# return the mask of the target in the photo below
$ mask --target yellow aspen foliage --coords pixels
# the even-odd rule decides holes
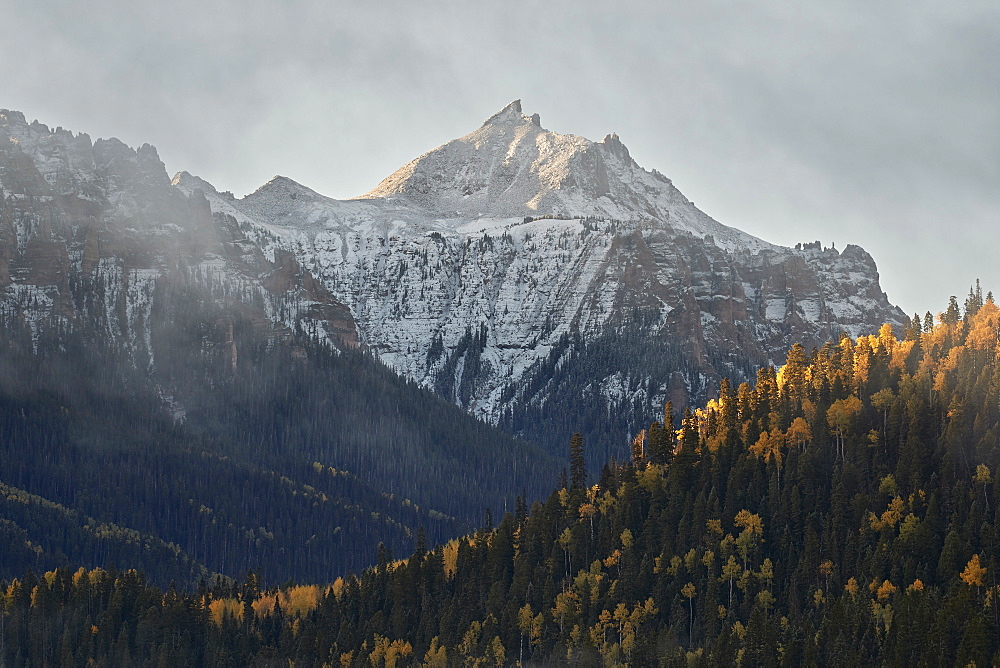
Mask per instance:
[[[915,579],[913,583],[907,587],[906,592],[918,592],[924,590],[924,585],[920,579]]]
[[[617,498],[610,492],[605,492],[597,503],[602,514],[606,516],[609,515],[617,504]]]
[[[886,579],[878,588],[876,593],[878,600],[884,600],[889,598],[889,596],[897,592],[898,588],[893,585]]]
[[[600,562],[595,560],[590,570],[580,570],[573,580],[573,584],[574,590],[582,597],[582,592],[589,591],[589,595],[592,601],[596,601],[600,594],[599,585],[604,576],[600,573]],[[595,564],[598,568],[597,572],[594,571]]]
[[[740,576],[742,569],[733,555],[730,555],[727,562],[722,566],[722,575],[719,579],[720,583],[728,580],[732,580]]]
[[[979,555],[975,553],[968,563],[965,569],[960,575],[961,579],[970,586],[983,586],[984,582],[984,577],[986,573],[987,569],[981,566]]]
[[[991,351],[996,350],[997,342],[997,332],[1000,328],[1000,309],[992,301],[986,301],[979,309],[971,319],[969,323],[969,331],[965,342],[966,346],[978,349]]]
[[[611,615],[609,611],[605,609],[600,613],[597,623],[589,629],[589,638],[592,645],[600,651],[607,643],[607,629],[609,628],[611,620]]]
[[[632,457],[636,468],[642,468],[646,458],[645,446],[647,438],[646,430],[642,429],[633,439],[632,444]]]
[[[886,351],[891,353],[897,343],[896,339],[893,333],[892,326],[887,323],[880,327],[877,337],[878,344]]]
[[[751,578],[753,574],[751,570],[747,569],[742,572],[737,582],[737,586],[741,591],[746,592],[751,582]]]
[[[888,412],[896,398],[892,388],[883,388],[870,396],[871,403],[874,408],[881,412],[883,425],[885,425],[888,416]]]
[[[533,618],[533,612],[530,604],[526,603],[518,612],[518,627],[521,632],[525,634],[530,634],[531,626]]]
[[[892,474],[888,474],[880,480],[879,489],[879,493],[888,496],[898,496],[898,488],[894,477]]]
[[[905,502],[897,495],[889,504],[886,511],[878,518],[873,513],[869,513],[869,523],[872,528],[877,531],[894,528],[897,523],[902,519],[905,508]]]
[[[627,632],[622,636],[621,648],[626,657],[630,657],[632,652],[634,651],[635,641],[635,636],[634,632]]]
[[[770,558],[765,558],[761,566],[759,573],[757,573],[757,578],[769,587],[773,579],[774,575],[773,564]]]
[[[637,472],[636,476],[638,484],[646,491],[651,493],[658,489],[663,487],[665,479],[663,474],[664,468],[657,464],[647,464],[643,469]]]
[[[763,534],[763,522],[759,515],[750,513],[747,509],[743,509],[735,516],[734,521],[736,525],[751,533],[759,535]]]
[[[818,409],[815,403],[807,398],[802,398],[802,410],[808,425],[816,425],[817,413]]]
[[[985,464],[977,464],[976,474],[972,477],[974,482],[982,485],[984,503],[988,503],[987,493],[986,491],[987,487],[992,481],[992,475],[989,467]]]
[[[905,507],[903,500],[897,495],[890,503],[887,509],[881,516],[881,523],[890,527],[894,527],[902,518],[902,514]]]
[[[472,658],[479,643],[479,638],[482,628],[482,624],[478,621],[473,621],[464,635],[462,640],[457,647],[460,654],[468,659]]]
[[[543,637],[544,627],[544,619],[543,615],[540,611],[532,621],[530,640],[532,645],[538,645],[541,641]]]
[[[261,618],[271,615],[274,609],[274,605],[278,598],[274,593],[264,593],[251,603],[251,605],[255,613],[256,617]]]
[[[224,619],[228,615],[234,619],[241,622],[243,618],[244,607],[236,598],[215,599],[209,603],[209,614],[211,619],[217,626],[221,627]]]
[[[840,399],[834,402],[827,411],[827,422],[831,431],[836,437],[839,457],[844,458],[844,436],[849,430],[856,416],[860,413],[862,406],[860,399],[853,395],[844,399]]]
[[[459,541],[453,539],[446,544],[442,549],[444,574],[449,579],[453,578],[457,571],[457,560],[459,548]]]
[[[369,656],[370,663],[374,666],[388,668],[395,668],[403,660],[412,655],[412,645],[408,642],[397,640],[390,641],[389,639],[376,634],[374,639],[375,641],[375,646],[372,652]]]
[[[559,620],[560,631],[563,631],[566,618],[574,616],[578,613],[579,596],[572,591],[557,593],[553,610],[553,616]]]
[[[276,603],[286,615],[298,617],[304,616],[317,607],[322,596],[320,588],[316,585],[300,585],[284,590],[261,594],[258,599],[252,602],[252,607],[257,617],[263,618],[272,615]]]
[[[689,582],[683,586],[681,592],[684,597],[688,599],[693,599],[696,594],[696,589],[693,583]]]
[[[888,603],[884,605],[872,600],[871,605],[871,610],[876,622],[876,630],[882,637],[889,632],[892,623],[893,615],[892,605]]]
[[[698,558],[696,550],[692,548],[684,555],[684,562],[686,570],[690,573],[694,572],[698,562]]]
[[[506,661],[506,650],[499,636],[494,636],[493,640],[491,641],[487,651],[487,656],[492,662],[495,667],[503,666]]]
[[[573,535],[571,530],[567,527],[563,531],[558,538],[557,541],[562,549],[566,552],[568,550],[573,541]]]
[[[343,577],[338,577],[331,586],[331,590],[335,597],[338,602],[342,600],[345,584]]]
[[[846,592],[850,594],[853,598],[857,594],[859,589],[857,581],[855,577],[850,577],[844,587]]]
[[[796,417],[792,422],[785,434],[786,441],[804,451],[806,445],[811,441],[812,437],[811,430],[807,421],[801,417]]]
[[[446,646],[441,645],[437,635],[432,639],[428,651],[425,653],[423,661],[426,668],[447,668],[448,663]]]
[[[622,545],[626,550],[632,547],[634,543],[634,538],[632,532],[626,528],[621,534],[620,538],[621,538]]]
[[[985,485],[992,482],[992,477],[990,469],[986,464],[977,464],[976,474],[973,477],[974,482]]]
[[[570,632],[570,642],[567,651],[566,657],[568,661],[572,661],[579,647],[580,647],[583,636],[583,632],[579,625],[575,624]]]
[[[735,539],[731,534],[727,534],[719,543],[720,549],[720,553],[724,556],[731,555],[735,544]]]
[[[890,369],[895,370],[905,370],[907,360],[915,344],[915,341],[898,341],[891,353]]]
[[[288,614],[302,617],[318,606],[321,596],[320,588],[316,585],[299,585],[282,591],[282,608]]]
[[[921,523],[918,517],[912,513],[909,513],[900,525],[899,534],[900,538],[905,540],[912,536]]]
[[[756,457],[760,459],[766,459],[767,455],[769,455],[771,448],[769,432],[763,430],[755,443],[749,446],[749,451]]]
[[[766,610],[769,610],[774,604],[776,600],[771,591],[766,589],[759,592],[756,597],[757,603]]]

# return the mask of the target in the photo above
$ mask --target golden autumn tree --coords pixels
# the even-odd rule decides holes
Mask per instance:
[[[984,583],[984,579],[987,569],[981,565],[979,554],[974,554],[967,564],[965,569],[960,575],[961,579],[969,586],[981,587]]]
[[[845,399],[840,399],[834,402],[827,411],[827,421],[832,433],[836,436],[837,456],[841,459],[845,459],[844,439],[854,420],[861,410],[862,406],[860,399],[853,395]]]

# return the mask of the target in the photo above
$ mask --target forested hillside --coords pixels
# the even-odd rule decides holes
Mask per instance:
[[[796,345],[781,369],[762,368],[754,385],[724,386],[718,398],[671,425],[654,424],[636,437],[632,461],[607,466],[596,481],[585,476],[582,439],[571,438],[569,478],[543,502],[518,506],[497,524],[428,552],[423,543],[407,560],[395,562],[384,550],[376,567],[325,586],[262,591],[253,573],[240,585],[205,586],[195,594],[163,593],[134,572],[54,572],[6,583],[5,658],[130,660],[183,657],[190,664],[286,657],[302,665],[488,665],[576,663],[586,665],[989,665],[1000,660],[996,499],[1000,461],[1000,309],[975,291],[962,311],[954,300],[936,324],[916,318],[898,339],[887,326],[876,336],[845,337],[810,353]],[[42,633],[59,618],[64,635]]]
[[[519,490],[541,497],[558,464],[528,444],[507,437],[437,397],[405,381],[362,352],[340,351],[301,332],[279,337],[208,296],[206,288],[192,278],[160,284],[149,346],[159,358],[156,371],[97,322],[57,320],[27,324],[15,317],[0,317],[0,555],[0,577],[16,577],[29,567],[42,571],[65,565],[138,567],[156,584],[189,587],[213,573],[239,577],[253,567],[267,584],[296,580],[327,581],[351,569],[359,570],[375,562],[379,542],[403,552],[412,550],[421,527],[435,543],[470,530],[490,505],[499,511]],[[93,289],[80,289],[80,300],[92,297]],[[164,406],[181,406],[173,416]]]

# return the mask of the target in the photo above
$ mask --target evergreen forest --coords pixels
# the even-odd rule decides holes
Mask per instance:
[[[325,582],[376,562],[379,543],[398,552],[411,551],[421,530],[433,544],[474,529],[487,506],[502,511],[518,492],[541,496],[559,469],[558,460],[471,417],[461,409],[403,379],[364,351],[338,350],[303,331],[284,333],[264,330],[193,277],[176,276],[157,285],[148,347],[157,358],[155,367],[132,347],[127,336],[113,336],[102,308],[87,308],[87,299],[101,303],[101,286],[79,284],[75,292],[82,318],[31,321],[0,311],[0,579],[19,577],[29,568],[41,573],[64,566],[137,568],[156,586],[192,591],[202,579],[241,578],[252,568],[268,587],[292,580]],[[163,406],[184,406],[183,412],[172,416]]]
[[[839,339],[811,352],[794,345],[781,368],[761,367],[754,383],[723,384],[717,398],[677,416],[668,405],[660,422],[636,426],[631,457],[587,476],[587,444],[579,434],[568,439],[568,468],[547,498],[529,505],[523,496],[495,523],[488,513],[476,531],[436,546],[421,530],[404,554],[380,544],[375,566],[328,581],[314,579],[268,586],[253,568],[238,579],[203,574],[194,588],[156,581],[196,573],[198,552],[191,551],[156,578],[125,564],[133,555],[123,550],[118,567],[88,567],[67,553],[55,569],[35,569],[29,540],[13,550],[30,529],[5,518],[0,526],[12,557],[25,570],[0,588],[0,662],[11,665],[187,665],[484,666],[525,665],[687,666],[710,665],[996,665],[1000,660],[1000,592],[996,501],[1000,486],[1000,307],[975,290],[961,309],[956,300],[936,319],[915,317],[902,333],[886,326],[876,335]],[[69,537],[85,518],[7,485],[4,504],[38,505]],[[177,545],[148,543],[147,550],[174,550]]]

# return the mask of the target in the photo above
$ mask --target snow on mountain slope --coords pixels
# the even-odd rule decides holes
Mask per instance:
[[[363,341],[388,365],[495,423],[522,403],[546,403],[545,374],[572,359],[564,343],[573,336],[581,346],[614,332],[641,331],[645,348],[671,356],[676,370],[652,379],[623,359],[595,372],[594,387],[624,383],[629,392],[601,393],[609,414],[627,401],[638,401],[652,411],[664,399],[702,398],[722,375],[740,379],[758,364],[779,361],[794,340],[815,346],[844,330],[856,336],[905,317],[881,292],[874,260],[857,245],[842,252],[813,243],[797,249],[779,247],[717,222],[693,206],[664,176],[639,168],[615,134],[598,143],[541,129],[538,117],[524,115],[515,101],[486,121],[481,128],[411,161],[361,198],[344,201],[333,200],[280,176],[239,200],[187,174],[178,175],[174,184],[186,192],[204,191],[213,211],[233,216],[267,252],[288,249],[353,312]]]
[[[525,116],[517,99],[485,122],[479,129],[419,157],[392,174],[362,199],[400,199],[444,217],[474,218],[479,216],[518,217],[552,214],[563,217],[593,217],[663,224],[701,236],[712,235],[717,243],[728,250],[771,248],[771,244],[720,224],[693,206],[662,173],[647,171],[637,165],[616,134],[608,134],[600,144],[574,135],[561,135],[541,128],[538,115]]]
[[[91,141],[89,136],[26,121],[21,112],[0,109],[0,316],[28,323],[36,333],[42,325],[70,330],[98,325],[101,336],[109,336],[152,369],[156,364],[151,323],[157,297],[169,283],[175,292],[182,285],[213,293],[210,298],[235,307],[258,325],[273,328],[276,336],[286,335],[306,320],[337,345],[354,345],[357,336],[349,312],[299,268],[292,255],[283,251],[266,258],[229,218],[214,216],[203,196],[189,196],[173,186],[155,149],[147,144],[135,150],[115,139]]]

